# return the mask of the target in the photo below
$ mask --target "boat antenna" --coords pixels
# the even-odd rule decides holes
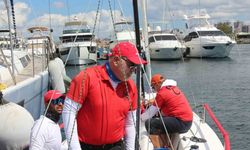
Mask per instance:
[[[68,22],[70,22],[70,12],[68,0],[66,0],[66,5],[68,18]]]

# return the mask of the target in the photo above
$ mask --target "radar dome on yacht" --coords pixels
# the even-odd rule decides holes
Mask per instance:
[[[8,103],[2,104],[0,103],[0,131],[0,149],[22,149],[28,146],[29,145],[30,133],[32,127],[34,122],[33,118],[29,112],[24,108],[14,103],[10,102]]]
[[[151,30],[150,26],[147,27],[149,33]]]
[[[161,27],[160,26],[156,26],[156,31],[161,31]]]

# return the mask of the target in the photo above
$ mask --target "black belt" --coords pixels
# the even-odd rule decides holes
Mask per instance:
[[[121,148],[121,150],[125,148],[122,147],[124,147],[124,143],[122,139],[117,142],[111,144],[95,145],[89,144],[82,142],[80,142],[81,148],[85,150],[85,149],[90,150],[101,150],[101,149],[103,150],[107,150],[117,146],[117,147],[120,146]]]

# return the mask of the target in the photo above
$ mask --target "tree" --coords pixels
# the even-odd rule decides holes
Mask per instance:
[[[231,28],[230,23],[226,22],[222,23],[219,23],[216,25],[218,29],[222,30],[225,34],[230,35],[232,35],[232,26]]]

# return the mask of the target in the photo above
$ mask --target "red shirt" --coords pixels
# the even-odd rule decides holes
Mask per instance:
[[[158,106],[161,110],[163,112],[164,116],[170,116],[175,117],[183,121],[192,121],[193,117],[192,109],[191,108],[185,96],[179,88],[175,86],[163,86],[158,92],[156,96],[156,101],[158,105]],[[155,103],[154,105],[156,105]]]
[[[113,88],[109,79],[105,66],[94,66],[96,67],[89,68],[84,71],[82,71],[72,80],[69,91],[66,96],[78,103],[83,104],[79,111],[77,115],[77,124],[79,140],[82,142],[89,144],[98,145],[113,143],[119,140],[124,137],[125,133],[125,121],[127,114],[129,110],[135,110],[137,105],[137,90],[135,84],[131,79],[127,81],[129,93],[129,96],[128,95],[125,82],[120,82],[116,89]],[[130,100],[128,97],[130,96]]]

